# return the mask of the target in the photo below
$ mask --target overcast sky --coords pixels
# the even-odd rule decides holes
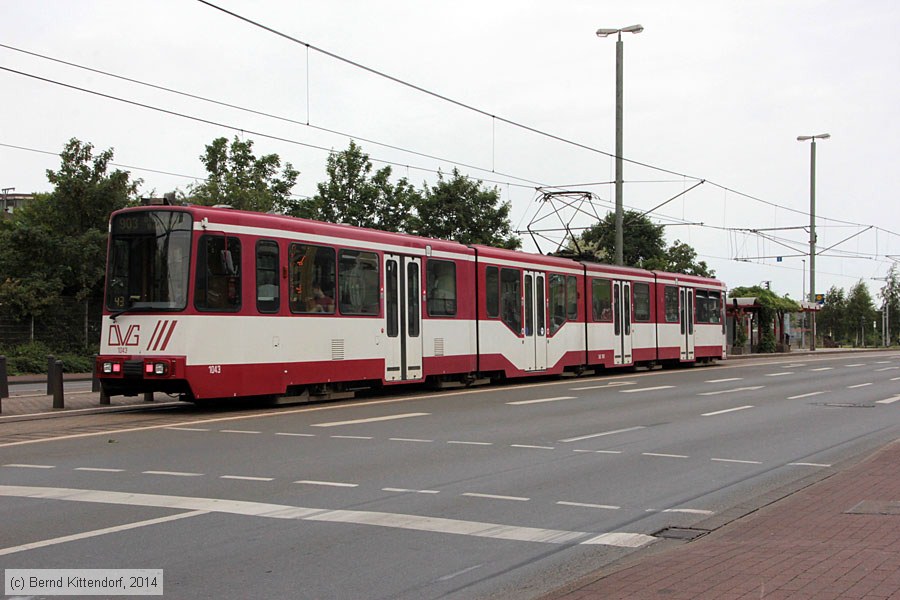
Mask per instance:
[[[771,281],[773,290],[799,300],[808,271],[810,146],[796,137],[830,132],[831,138],[817,143],[817,224],[821,251],[851,237],[817,259],[817,292],[866,280],[875,295],[900,248],[900,166],[900,4],[893,0],[618,1],[362,0],[212,1],[217,5],[311,45],[311,49],[191,0],[4,0],[0,6],[3,45],[282,117],[274,119],[125,82],[0,47],[0,66],[214,123],[168,114],[0,70],[0,186],[21,193],[49,191],[45,170],[59,168],[58,153],[70,137],[115,150],[115,160],[143,180],[142,194],[184,190],[206,173],[198,157],[216,136],[252,138],[256,154],[277,153],[301,172],[294,193],[311,196],[323,179],[328,149],[344,150],[353,136],[379,169],[387,164],[418,187],[455,168],[498,189],[512,205],[512,226],[525,230],[532,218],[550,214],[536,186],[594,192],[600,216],[612,208],[615,140],[615,37],[598,39],[596,29],[644,25],[642,34],[624,34],[624,157],[654,168],[625,163],[625,207],[646,211],[706,180],[651,214],[666,227],[667,241],[688,241],[729,287]],[[482,111],[472,111],[354,67],[325,54],[331,53]],[[525,235],[525,250],[548,252],[556,245]],[[767,232],[787,245],[742,230],[798,227]],[[560,141],[510,125],[510,121],[557,136]],[[558,227],[559,220],[543,219],[536,228]],[[572,226],[591,224],[577,217]]]

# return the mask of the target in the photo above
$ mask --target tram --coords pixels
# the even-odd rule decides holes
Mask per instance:
[[[119,210],[111,215],[101,347],[95,367],[104,392],[110,396],[162,391],[190,401],[253,397],[324,399],[349,396],[358,388],[426,382],[445,387],[540,375],[576,374],[620,367],[709,362],[725,358],[724,283],[714,279],[620,267],[283,216],[212,207],[153,204]]]

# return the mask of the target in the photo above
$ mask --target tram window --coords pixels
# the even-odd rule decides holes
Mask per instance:
[[[391,338],[395,338],[399,336],[399,288],[398,263],[396,259],[390,259],[386,261],[385,290],[385,301],[387,328],[387,336]]]
[[[436,260],[428,260],[426,278],[426,297],[428,313],[431,316],[455,316],[457,311],[456,264],[450,261]]]
[[[673,286],[665,286],[664,291],[664,300],[665,320],[669,323],[677,323],[679,320],[679,311],[678,288]]]
[[[289,281],[290,285],[290,309],[292,313],[306,314],[317,313],[334,314],[335,273],[335,252],[333,248],[301,244],[291,244],[290,253]]]
[[[721,293],[717,291],[708,291],[708,308],[709,322],[717,324],[721,322]]]
[[[240,273],[241,257],[241,244],[237,237],[227,237],[221,234],[203,235],[199,241],[195,297],[195,305],[198,310],[209,311],[238,311],[241,306],[241,277]]]
[[[577,281],[575,276],[568,276],[566,279],[567,313],[568,320],[577,320],[578,316],[578,302]]]
[[[339,282],[340,310],[343,315],[377,315],[379,311],[380,282],[378,264],[378,255],[372,252],[367,252],[351,250],[341,250],[339,258],[339,269],[338,278]]]
[[[637,322],[649,322],[651,313],[650,306],[650,288],[649,284],[643,283],[633,283],[634,320]]]
[[[277,313],[280,307],[279,270],[279,249],[276,241],[262,240],[256,244],[256,274],[257,308],[260,313]]]
[[[562,327],[566,320],[566,297],[565,276],[557,274],[550,274],[549,281],[550,290],[549,294],[550,314],[550,334],[553,335]]]
[[[420,328],[421,288],[419,278],[419,264],[411,261],[407,266],[407,313],[408,337],[419,337]]]
[[[613,320],[612,309],[612,303],[611,282],[606,279],[592,279],[592,306],[593,320],[600,322],[609,322]]]
[[[501,288],[500,293],[502,311],[501,312],[501,319],[508,327],[518,334],[522,331],[522,313],[521,276],[520,270],[516,269],[505,268],[501,270],[500,279]]]
[[[708,294],[706,291],[697,290],[695,293],[696,315],[696,323],[709,323],[710,321]]]
[[[500,316],[500,300],[499,289],[500,285],[499,268],[492,266],[487,266],[485,274],[485,304],[487,316],[491,318],[496,318]]]

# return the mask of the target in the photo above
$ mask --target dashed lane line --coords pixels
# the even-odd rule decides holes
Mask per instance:
[[[900,396],[895,396],[893,397],[876,401],[877,404],[885,404],[885,405],[894,403],[895,402],[900,401]]]
[[[740,381],[744,379],[745,378],[739,377],[731,377],[733,378],[728,378],[709,380],[705,381],[705,383],[720,383],[736,381]]]
[[[749,409],[755,407],[752,405],[747,405],[738,407],[711,412],[707,413],[703,413],[701,416],[707,417],[710,416],[714,416]]]
[[[252,430],[242,430],[228,429],[219,430],[220,433],[243,434],[260,434],[262,431]]]
[[[389,441],[409,442],[414,443],[432,443],[435,441],[430,439],[408,438],[389,438]]]
[[[762,389],[766,386],[746,386],[748,387],[743,387],[724,390],[720,390],[716,391],[700,393],[696,395],[703,396],[708,396],[717,395],[747,391],[754,391],[760,389]]]
[[[178,514],[95,530],[39,541],[17,546],[0,549],[0,556],[56,545],[72,541],[76,541],[99,536],[173,521],[196,516],[208,514],[208,511],[197,510]]]
[[[714,462],[731,463],[744,464],[759,465],[764,464],[760,461],[750,460],[734,459],[714,458],[709,459]]]
[[[201,473],[187,472],[149,470],[145,471],[142,471],[142,474],[157,475],[165,476],[186,477],[199,477],[205,475]]]
[[[865,383],[848,386],[847,385],[847,389],[853,389],[865,387],[873,385],[871,382],[869,383]]]
[[[208,428],[200,428],[184,427],[176,426],[174,427],[165,427],[166,430],[182,431],[197,432],[208,432],[212,430]]]
[[[522,405],[529,405],[534,404],[554,402],[566,400],[576,399],[576,397],[568,396],[562,396],[558,397],[545,398],[528,400],[507,402],[506,404],[515,406]]]
[[[776,373],[772,373],[764,375],[767,377],[778,377],[783,376],[792,375],[795,373],[793,372],[780,372]]]
[[[112,468],[86,467],[78,467],[73,470],[79,471],[96,472],[113,473],[117,473],[124,472],[124,469]]]
[[[300,484],[320,486],[330,487],[351,488],[355,488],[360,485],[355,483],[337,482],[328,481],[312,480],[300,480],[293,483]]]
[[[430,494],[431,495],[440,493],[440,490],[422,490],[416,489],[396,488],[392,488],[382,488],[382,491],[398,493]]]
[[[631,548],[641,547],[655,541],[654,537],[640,533],[620,532],[596,533],[515,526],[418,515],[352,510],[335,510],[214,498],[176,496],[62,488],[0,485],[0,496],[135,506],[156,507],[270,518],[351,524],[527,542],[558,544],[606,545]]]
[[[591,508],[609,510],[620,510],[621,506],[587,503],[576,502],[562,501],[557,501],[556,504],[558,505],[576,507]]]
[[[812,372],[818,372],[832,370],[835,368],[833,367],[823,367],[819,368],[815,368],[809,370]]]
[[[424,416],[428,416],[432,413],[417,412],[419,413],[408,413],[367,418],[350,420],[321,423],[310,425],[314,427],[332,427],[357,424],[361,424],[377,422],[418,417]]]
[[[504,500],[509,501],[526,502],[532,499],[525,497],[510,496],[489,494],[470,492],[461,493],[461,496],[478,498],[485,499]]]
[[[245,476],[231,475],[223,475],[219,477],[220,479],[235,480],[249,481],[260,482],[265,482],[274,481],[274,478],[266,477]]]
[[[811,397],[823,394],[829,391],[818,391],[792,396],[787,398],[787,400],[793,400]]]
[[[675,454],[659,453],[645,452],[641,454],[644,456],[654,457],[671,458],[676,458],[683,459],[690,458],[687,455]]]
[[[663,385],[661,386],[657,386],[644,388],[621,390],[618,391],[621,393],[635,393],[655,391],[674,388],[676,386],[670,385]]]
[[[37,469],[53,469],[56,467],[53,465],[43,465],[29,464],[13,463],[8,464],[3,464],[4,467],[14,468]]]
[[[821,468],[829,468],[833,465],[829,464],[816,463],[806,462],[791,462],[786,466],[801,466]]]
[[[884,371],[895,370],[900,369],[900,367],[896,366],[891,366],[893,367],[887,367],[875,369],[876,372],[880,372]]]
[[[316,434],[303,433],[281,432],[276,432],[275,435],[285,436],[298,437],[316,437]]]
[[[555,450],[555,447],[535,445],[517,444],[512,444],[509,446],[514,448],[531,449]]]
[[[495,444],[489,442],[469,441],[464,441],[452,440],[447,442],[447,444],[461,445],[484,446],[491,446]]]
[[[645,426],[637,426],[591,434],[560,440],[560,443],[569,443],[581,441],[594,438],[640,430],[645,428]]]
[[[375,439],[371,436],[365,436],[343,435],[333,435],[328,437],[332,439],[343,439],[364,440],[371,440]]]

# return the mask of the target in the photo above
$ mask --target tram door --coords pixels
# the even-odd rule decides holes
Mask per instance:
[[[695,358],[694,314],[694,290],[691,288],[681,287],[679,291],[680,309],[680,330],[681,334],[680,351],[680,357],[682,361],[693,361]]]
[[[385,283],[385,337],[387,341],[385,351],[385,381],[396,381],[419,380],[423,378],[422,356],[422,338],[421,334],[422,314],[421,259],[407,256],[385,254],[384,261]]]
[[[627,365],[633,362],[632,350],[633,346],[632,337],[631,310],[631,283],[626,281],[615,281],[613,285],[613,310],[615,343],[614,348],[614,365]]]
[[[547,357],[545,279],[545,274],[525,270],[524,294],[525,312],[525,338],[526,370],[535,371],[547,370]]]

